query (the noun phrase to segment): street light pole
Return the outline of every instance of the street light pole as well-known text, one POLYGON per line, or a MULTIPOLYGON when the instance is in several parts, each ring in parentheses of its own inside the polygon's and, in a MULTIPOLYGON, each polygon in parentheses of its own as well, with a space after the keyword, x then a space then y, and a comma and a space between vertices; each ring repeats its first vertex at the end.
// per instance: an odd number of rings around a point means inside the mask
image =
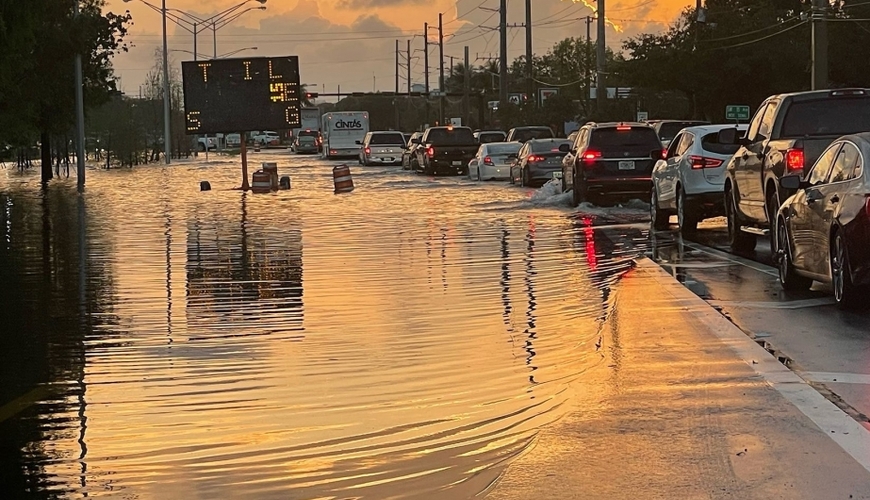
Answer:
MULTIPOLYGON (((82 61, 81 54, 78 51, 75 56, 75 92, 76 114, 76 140, 75 144, 76 148, 77 172, 77 189, 80 194, 84 191, 85 181, 85 153, 84 126, 83 80, 82 61)), ((78 0, 73 0, 74 8, 74 17, 79 18, 79 7, 78 0)))
POLYGON ((163 78, 164 108, 164 156, 166 165, 170 165, 171 139, 170 137, 171 133, 170 123, 171 119, 171 100, 169 77, 168 53, 166 5, 166 0, 162 0, 162 18, 163 40, 163 78))

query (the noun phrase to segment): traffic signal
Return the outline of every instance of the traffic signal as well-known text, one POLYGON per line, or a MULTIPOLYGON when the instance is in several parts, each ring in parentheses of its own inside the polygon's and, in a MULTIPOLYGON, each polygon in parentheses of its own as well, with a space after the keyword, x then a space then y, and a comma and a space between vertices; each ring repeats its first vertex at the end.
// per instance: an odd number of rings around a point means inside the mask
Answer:
POLYGON ((315 92, 307 92, 306 95, 306 99, 310 100, 311 99, 315 99, 317 98, 319 94, 315 92))

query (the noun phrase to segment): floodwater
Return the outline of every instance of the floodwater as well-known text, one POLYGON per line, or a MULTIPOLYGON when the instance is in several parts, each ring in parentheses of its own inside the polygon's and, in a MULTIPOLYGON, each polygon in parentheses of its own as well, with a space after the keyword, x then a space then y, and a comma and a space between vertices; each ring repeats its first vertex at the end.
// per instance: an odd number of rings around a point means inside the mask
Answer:
POLYGON ((258 195, 229 189, 239 183, 236 158, 89 172, 87 194, 77 197, 73 179, 57 181, 41 192, 36 172, 0 171, 0 348, 0 489, 11 497, 58 498, 104 497, 148 499, 186 498, 467 498, 485 490, 508 462, 530 446, 538 430, 568 412, 574 392, 595 389, 582 386, 583 373, 607 361, 601 347, 608 342, 600 328, 614 305, 611 289, 647 246, 645 209, 625 209, 618 223, 604 210, 574 213, 564 197, 493 183, 420 176, 389 167, 353 167, 356 191, 342 195, 333 194, 331 164, 315 158, 265 152, 251 155, 251 162, 278 161, 281 175, 292 176, 292 190, 258 195), (199 192, 199 180, 210 180, 214 191, 199 192))

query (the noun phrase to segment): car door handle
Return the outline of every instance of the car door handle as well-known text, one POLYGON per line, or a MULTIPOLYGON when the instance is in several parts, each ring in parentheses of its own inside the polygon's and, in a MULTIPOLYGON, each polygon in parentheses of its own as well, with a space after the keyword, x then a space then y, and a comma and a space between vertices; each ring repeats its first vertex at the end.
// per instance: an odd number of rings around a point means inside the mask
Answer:
POLYGON ((832 204, 836 204, 840 201, 839 196, 835 194, 830 199, 830 203, 832 204))
POLYGON ((743 161, 744 160, 748 159, 749 155, 748 152, 744 152, 742 156, 743 161))
POLYGON ((814 189, 809 191, 808 191, 806 195, 806 200, 808 204, 812 204, 819 200, 823 198, 823 196, 820 191, 814 189))

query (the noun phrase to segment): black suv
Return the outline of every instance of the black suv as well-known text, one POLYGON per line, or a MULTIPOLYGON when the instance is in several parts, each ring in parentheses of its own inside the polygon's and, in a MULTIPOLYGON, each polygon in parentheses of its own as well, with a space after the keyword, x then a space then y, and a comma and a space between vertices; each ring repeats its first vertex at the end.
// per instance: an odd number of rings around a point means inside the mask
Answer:
POLYGON ((569 151, 575 159, 567 165, 563 164, 563 191, 573 189, 573 200, 575 205, 583 202, 597 200, 602 196, 613 195, 636 195, 646 198, 652 187, 651 177, 654 164, 663 157, 663 147, 655 130, 645 123, 631 122, 619 123, 588 123, 581 128, 573 145, 569 147, 561 146, 562 151, 569 151))

